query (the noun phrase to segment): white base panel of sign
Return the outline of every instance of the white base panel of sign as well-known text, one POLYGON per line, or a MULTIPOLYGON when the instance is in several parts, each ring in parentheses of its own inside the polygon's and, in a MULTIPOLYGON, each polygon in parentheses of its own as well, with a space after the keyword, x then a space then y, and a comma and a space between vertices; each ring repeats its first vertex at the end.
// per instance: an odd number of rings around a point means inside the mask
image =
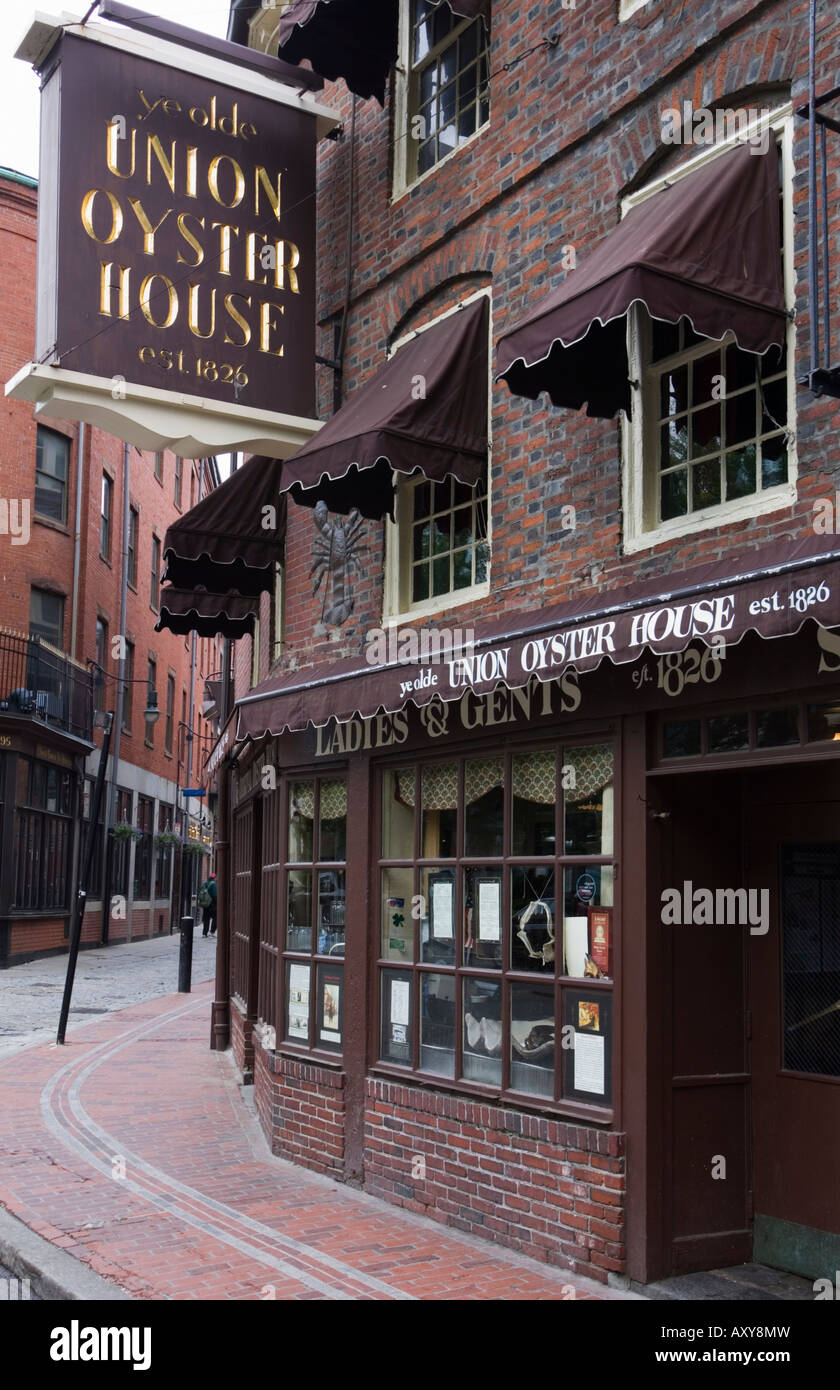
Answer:
POLYGON ((321 428, 322 421, 256 409, 244 412, 232 393, 231 403, 91 376, 48 365, 28 363, 5 385, 5 395, 34 404, 37 417, 78 420, 101 428, 116 437, 149 452, 168 449, 185 458, 198 458, 224 452, 241 451, 285 459, 298 450, 321 428))

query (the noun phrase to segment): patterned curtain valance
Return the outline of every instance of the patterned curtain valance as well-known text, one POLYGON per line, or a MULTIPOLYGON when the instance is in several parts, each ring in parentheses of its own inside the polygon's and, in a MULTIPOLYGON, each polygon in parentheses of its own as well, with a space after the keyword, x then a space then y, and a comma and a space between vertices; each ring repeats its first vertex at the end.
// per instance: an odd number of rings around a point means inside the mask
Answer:
POLYGON ((322 782, 320 789, 320 817, 322 821, 339 819, 345 817, 347 812, 347 794, 346 783, 342 780, 322 782))
POLYGON ((556 798, 556 761, 554 751, 545 750, 532 753, 514 756, 512 764, 512 792, 513 796, 532 803, 544 805, 554 805, 556 798))
POLYGON ((573 768, 575 773, 574 785, 569 787, 565 794, 567 802, 578 803, 603 792, 604 788, 611 784, 613 779, 613 751, 611 745, 597 745, 585 747, 564 749, 564 766, 573 768))

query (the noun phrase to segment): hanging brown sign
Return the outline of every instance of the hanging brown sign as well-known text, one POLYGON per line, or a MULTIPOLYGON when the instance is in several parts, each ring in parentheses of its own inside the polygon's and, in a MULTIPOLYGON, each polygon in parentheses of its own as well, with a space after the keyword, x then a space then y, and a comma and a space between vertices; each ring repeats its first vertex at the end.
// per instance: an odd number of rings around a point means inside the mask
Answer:
POLYGON ((175 418, 177 410, 219 402, 212 421, 262 412, 301 418, 313 430, 315 335, 315 183, 316 109, 293 100, 260 95, 237 81, 233 64, 218 65, 228 83, 197 74, 186 49, 182 70, 74 31, 65 32, 53 46, 43 67, 36 362, 95 379, 96 389, 110 391, 109 412, 137 421, 137 401, 169 405, 173 420, 168 442, 194 434, 192 421, 182 429, 175 418))

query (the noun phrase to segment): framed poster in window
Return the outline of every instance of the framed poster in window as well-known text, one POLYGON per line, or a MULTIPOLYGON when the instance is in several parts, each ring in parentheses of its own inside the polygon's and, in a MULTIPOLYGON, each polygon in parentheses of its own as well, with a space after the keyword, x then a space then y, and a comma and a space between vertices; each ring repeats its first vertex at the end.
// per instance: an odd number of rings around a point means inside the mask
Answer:
POLYGON ((563 1097, 609 1106, 612 1102, 612 994, 605 990, 565 989, 563 993, 564 1038, 573 1038, 574 1046, 563 1046, 564 1068, 563 1097), (564 1031, 569 1025, 574 1030, 573 1035, 564 1031))
POLYGON ((476 962, 489 961, 498 962, 501 954, 502 917, 502 884, 500 875, 482 873, 474 876, 472 891, 473 909, 472 934, 476 962))
POLYGON ((340 1050, 342 1042, 343 1022, 343 969, 324 966, 319 966, 318 971, 317 1017, 318 1029, 317 1046, 340 1050))

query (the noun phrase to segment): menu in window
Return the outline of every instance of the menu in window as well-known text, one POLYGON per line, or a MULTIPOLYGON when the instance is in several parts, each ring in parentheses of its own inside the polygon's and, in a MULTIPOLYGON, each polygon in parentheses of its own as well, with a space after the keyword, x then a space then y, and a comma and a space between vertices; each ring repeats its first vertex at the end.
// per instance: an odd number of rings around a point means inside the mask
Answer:
POLYGON ((454 883, 450 880, 434 882, 431 886, 431 933, 434 938, 446 938, 451 939, 454 935, 454 883))
POLYGON ((308 1040, 309 1032, 309 966, 292 964, 289 971, 289 1000, 287 1018, 288 1036, 308 1040))
POLYGON ((478 936, 481 941, 499 941, 501 937, 501 883, 497 880, 480 880, 478 884, 478 936))

